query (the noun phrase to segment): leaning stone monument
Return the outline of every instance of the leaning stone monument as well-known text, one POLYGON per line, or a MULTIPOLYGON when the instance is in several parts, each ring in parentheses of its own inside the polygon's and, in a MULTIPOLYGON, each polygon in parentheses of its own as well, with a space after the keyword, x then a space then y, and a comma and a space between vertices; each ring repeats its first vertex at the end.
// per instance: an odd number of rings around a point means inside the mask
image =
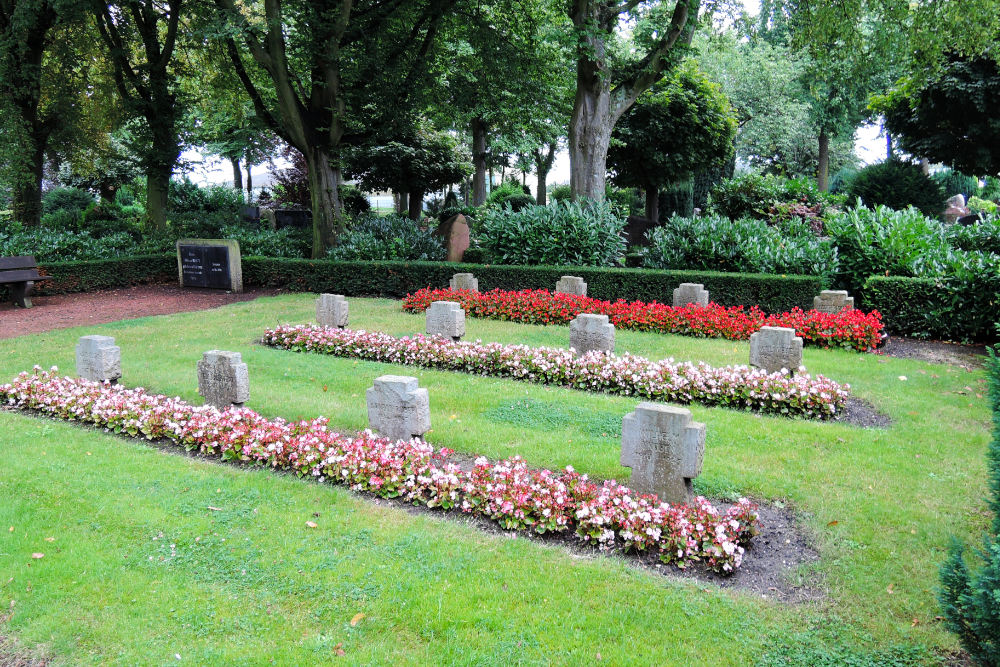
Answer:
POLYGON ((465 313, 460 304, 456 302, 444 301, 434 301, 426 311, 426 333, 430 335, 438 335, 456 340, 460 340, 465 334, 465 313))
POLYGON ((661 501, 673 504, 689 503, 692 498, 692 479, 700 475, 704 455, 706 428, 704 424, 691 421, 691 412, 683 408, 644 401, 623 418, 620 464, 632 469, 629 487, 636 492, 643 494, 656 494, 661 501))
POLYGON ((88 380, 101 382, 105 381, 116 382, 121 378, 121 352, 113 337, 98 335, 87 335, 79 338, 78 343, 75 349, 77 376, 88 380))
POLYGON ((556 284, 555 292, 558 293, 575 295, 580 296, 586 296, 587 292, 587 284, 581 277, 573 276, 562 276, 556 284))
POLYGON ((324 293, 318 298, 316 306, 316 314, 318 325, 329 328, 336 327, 342 329, 348 327, 349 311, 349 306, 347 301, 343 295, 327 294, 324 293))
POLYGON ((854 297, 848 296, 848 292, 844 290, 822 290, 819 296, 814 297, 813 306, 814 310, 821 312, 835 314, 846 308, 854 309, 854 297))
POLYGON ((703 284, 689 283, 682 283, 679 287, 673 290, 673 306, 676 307, 684 306, 692 303, 701 306, 707 306, 709 302, 709 292, 705 290, 703 284))
POLYGON ((240 352, 212 350, 204 353, 197 365, 198 392, 207 403, 223 410, 231 405, 242 406, 249 398, 248 366, 242 361, 240 352))
POLYGON ((578 314, 570 323, 570 346, 579 356, 595 350, 603 352, 613 352, 615 344, 615 327, 610 323, 607 315, 591 314, 578 314))
POLYGON ((385 375, 375 379, 372 387, 366 391, 366 398, 370 428, 388 438, 395 440, 408 440, 415 437, 420 437, 430 429, 429 396, 426 388, 419 388, 417 378, 405 376, 385 375))
POLYGON ((749 360, 751 365, 765 370, 769 373, 774 373, 786 369, 793 373, 797 371, 802 364, 802 357, 803 341, 801 337, 797 337, 793 328, 765 326, 750 336, 750 356, 749 360))
POLYGON ((455 273, 448 283, 451 290, 468 290, 478 292, 478 279, 471 273, 455 273))

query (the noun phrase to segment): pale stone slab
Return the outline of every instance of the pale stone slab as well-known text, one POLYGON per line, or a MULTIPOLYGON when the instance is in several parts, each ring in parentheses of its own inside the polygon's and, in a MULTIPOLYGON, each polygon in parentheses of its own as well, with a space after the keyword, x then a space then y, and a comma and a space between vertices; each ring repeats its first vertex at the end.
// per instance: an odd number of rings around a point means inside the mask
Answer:
POLYGON ((77 374, 81 378, 93 381, 102 381, 117 382, 121 377, 121 352, 113 337, 98 335, 87 335, 79 338, 78 343, 75 349, 77 374))
POLYGON ((207 404, 223 409, 231 405, 242 406, 249 398, 248 366, 242 362, 241 353, 221 350, 212 350, 204 353, 202 359, 197 363, 198 391, 207 404))
POLYGON ((847 291, 843 290, 822 290, 819 296, 814 297, 813 307, 816 311, 835 314, 846 308, 854 309, 854 297, 849 296, 847 291))
POLYGON ((455 273, 450 280, 449 285, 450 289, 455 290, 468 290, 478 292, 478 279, 471 273, 455 273))
POLYGON ((628 486, 638 494, 656 494, 661 501, 673 504, 689 503, 693 497, 692 480, 700 474, 704 456, 706 429, 705 424, 691 421, 691 412, 684 408, 644 401, 623 418, 622 440, 620 464, 633 470, 628 486))
POLYGON ((763 327, 758 331, 752 334, 750 340, 750 356, 749 360, 751 365, 766 370, 769 374, 786 369, 793 373, 802 366, 802 356, 803 342, 802 338, 796 336, 794 328, 778 327, 763 327))
POLYGON ((709 292, 705 290, 703 284, 691 283, 682 283, 679 287, 673 290, 673 306, 676 307, 684 306, 692 303, 701 306, 707 306, 709 302, 709 292))
POLYGON ((591 314, 580 314, 570 322, 570 346, 579 356, 595 350, 603 352, 613 352, 615 345, 615 328, 610 322, 607 315, 591 314))
POLYGON ((327 294, 321 294, 317 301, 316 308, 316 314, 318 325, 325 327, 335 327, 343 329, 348 326, 349 314, 349 304, 343 295, 327 294))
POLYGON ((562 276, 556 284, 555 293, 570 294, 580 296, 586 296, 587 292, 587 284, 581 277, 573 276, 562 276))
POLYGON ((430 429, 429 396, 426 388, 419 388, 417 378, 405 376, 385 375, 375 379, 372 387, 366 391, 366 398, 370 428, 388 438, 395 440, 408 440, 415 437, 420 437, 430 429))
POLYGON ((430 335, 438 335, 458 341, 465 334, 465 313, 460 304, 456 302, 444 301, 434 301, 426 311, 426 333, 430 335))

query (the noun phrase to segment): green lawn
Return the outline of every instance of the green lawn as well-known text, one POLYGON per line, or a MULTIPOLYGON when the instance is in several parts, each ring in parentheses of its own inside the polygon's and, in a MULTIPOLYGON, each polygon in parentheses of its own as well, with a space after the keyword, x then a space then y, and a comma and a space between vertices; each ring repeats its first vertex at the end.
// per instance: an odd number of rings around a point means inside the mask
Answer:
MULTIPOLYGON (((986 526, 984 454, 989 435, 984 373, 872 355, 806 348, 808 369, 844 381, 895 421, 886 431, 692 406, 695 418, 708 424, 707 449, 698 491, 717 498, 742 494, 792 505, 823 558, 814 566, 829 594, 820 602, 789 605, 705 584, 648 574, 611 557, 584 557, 530 541, 490 535, 460 521, 409 512, 287 476, 199 461, 69 424, 0 411, 0 620, 14 601, 12 618, 0 629, 28 647, 41 647, 59 663, 177 663, 246 664, 309 664, 332 659, 340 649, 349 663, 550 664, 642 664, 807 664, 887 649, 897 661, 954 649, 958 645, 936 620, 936 573, 951 534, 973 542, 986 526)), ((364 391, 381 373, 415 374, 430 393, 434 444, 495 457, 519 454, 536 466, 572 466, 596 476, 628 480, 618 461, 620 419, 638 400, 445 372, 287 352, 258 346, 254 340, 268 324, 312 321, 315 297, 293 294, 199 312, 65 330, 0 341, 0 379, 39 364, 73 372, 75 339, 87 333, 111 334, 122 348, 124 382, 197 402, 195 363, 208 348, 239 350, 251 369, 251 409, 286 418, 328 416, 338 428, 366 427, 364 391)), ((618 331, 618 351, 719 364, 746 363, 749 344, 618 331)), ((467 319, 468 338, 565 347, 569 329, 467 319)), ((352 327, 406 334, 423 330, 423 316, 403 314, 394 301, 350 299, 352 327)))

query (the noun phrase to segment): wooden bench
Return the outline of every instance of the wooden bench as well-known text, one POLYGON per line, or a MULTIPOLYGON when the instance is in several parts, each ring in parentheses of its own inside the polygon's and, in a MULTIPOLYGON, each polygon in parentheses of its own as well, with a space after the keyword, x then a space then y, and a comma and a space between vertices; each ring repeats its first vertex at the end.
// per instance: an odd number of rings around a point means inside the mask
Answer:
POLYGON ((11 294, 14 305, 26 308, 32 308, 30 296, 35 281, 51 279, 39 274, 37 270, 37 264, 33 256, 17 256, 15 257, 0 257, 0 285, 6 284, 10 285, 11 294))

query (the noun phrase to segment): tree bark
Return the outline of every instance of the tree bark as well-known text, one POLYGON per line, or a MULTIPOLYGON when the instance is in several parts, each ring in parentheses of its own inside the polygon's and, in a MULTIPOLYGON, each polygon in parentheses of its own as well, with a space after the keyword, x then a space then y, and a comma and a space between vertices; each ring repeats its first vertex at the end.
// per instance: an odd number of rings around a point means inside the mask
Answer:
POLYGON ((645 217, 655 223, 659 223, 659 189, 655 187, 645 187, 645 217))
POLYGON ((395 213, 399 215, 408 215, 408 192, 394 192, 395 213))
POLYGON ((418 222, 422 217, 424 193, 421 191, 409 191, 409 217, 418 222))
POLYGON ((248 162, 246 165, 246 187, 247 199, 249 203, 253 198, 253 190, 252 169, 252 165, 248 162))
POLYGON ((329 154, 324 148, 314 146, 303 153, 306 160, 309 178, 311 209, 313 220, 313 236, 312 259, 318 259, 325 255, 326 249, 333 245, 338 235, 344 231, 338 187, 342 181, 340 169, 332 165, 329 154))
POLYGON ((473 193, 472 202, 473 206, 479 206, 486 202, 487 194, 486 182, 487 132, 487 125, 481 118, 474 118, 471 123, 472 141, 472 155, 474 168, 472 189, 473 193))
POLYGON ((172 169, 148 169, 146 174, 147 186, 146 209, 146 221, 147 229, 160 233, 166 232, 166 214, 168 203, 169 184, 172 169))
POLYGON ((536 203, 539 205, 547 205, 547 176, 553 164, 557 142, 551 141, 546 144, 547 147, 544 153, 537 149, 534 154, 537 179, 536 203))
POLYGON ((826 192, 829 190, 829 147, 830 139, 825 130, 821 130, 818 139, 818 150, 819 148, 817 179, 819 191, 826 192))
POLYGON ((573 198, 603 199, 605 194, 606 162, 612 129, 617 118, 611 111, 610 80, 606 77, 596 73, 587 78, 578 77, 576 100, 569 128, 570 184, 573 198))
POLYGON ((243 187, 242 171, 241 170, 239 158, 235 158, 231 157, 230 160, 232 166, 234 179, 233 182, 234 188, 239 191, 242 191, 243 187))
POLYGON ((36 226, 40 223, 41 211, 42 182, 44 159, 44 144, 33 137, 31 139, 34 145, 29 158, 30 162, 25 174, 21 177, 16 179, 12 189, 12 209, 13 219, 27 226, 36 226))

